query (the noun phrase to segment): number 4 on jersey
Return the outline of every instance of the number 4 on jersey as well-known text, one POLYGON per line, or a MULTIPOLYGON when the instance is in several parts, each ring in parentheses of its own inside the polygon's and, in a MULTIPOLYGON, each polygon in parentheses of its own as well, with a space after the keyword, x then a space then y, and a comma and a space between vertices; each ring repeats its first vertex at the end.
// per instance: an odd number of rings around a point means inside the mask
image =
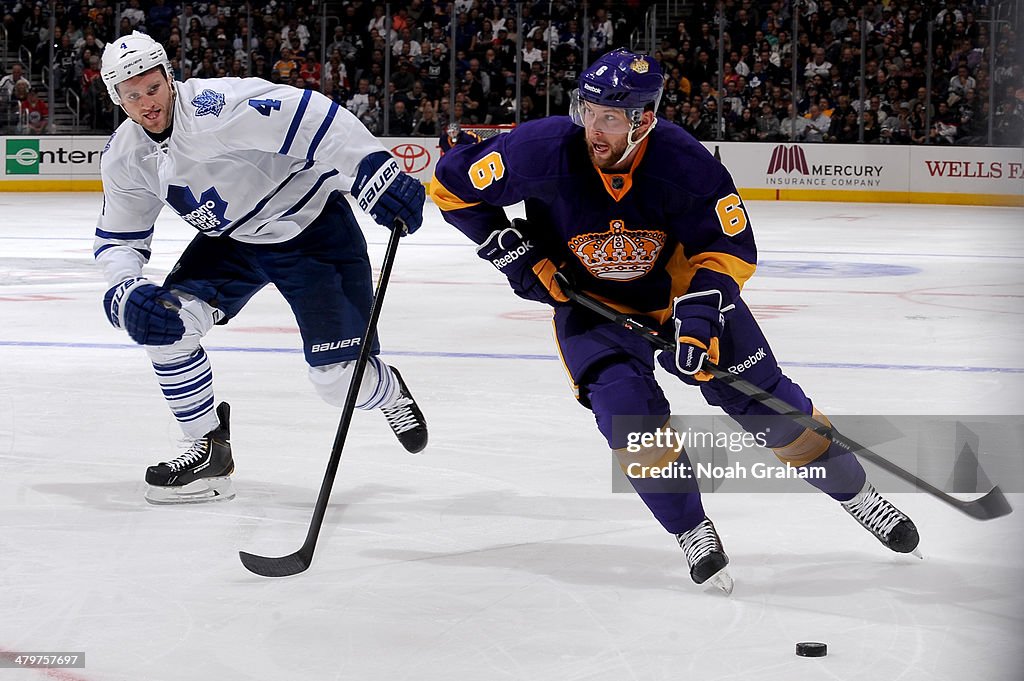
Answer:
POLYGON ((281 110, 281 101, 273 99, 249 99, 248 104, 261 114, 269 117, 272 110, 281 110))

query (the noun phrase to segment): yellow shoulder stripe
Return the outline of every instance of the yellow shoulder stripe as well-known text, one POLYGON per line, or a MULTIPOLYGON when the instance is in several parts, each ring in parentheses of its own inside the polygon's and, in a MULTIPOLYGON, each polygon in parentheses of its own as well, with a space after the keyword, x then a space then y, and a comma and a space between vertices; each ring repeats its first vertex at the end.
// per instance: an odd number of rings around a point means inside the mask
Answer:
POLYGON ((466 202, 457 196, 441 184, 435 175, 431 178, 429 196, 442 211, 449 211, 467 208, 472 206, 479 205, 480 202, 466 202))
POLYGON ((756 265, 743 260, 735 256, 720 252, 703 252, 690 258, 690 263, 697 268, 703 267, 728 276, 735 280, 740 289, 756 270, 756 265))

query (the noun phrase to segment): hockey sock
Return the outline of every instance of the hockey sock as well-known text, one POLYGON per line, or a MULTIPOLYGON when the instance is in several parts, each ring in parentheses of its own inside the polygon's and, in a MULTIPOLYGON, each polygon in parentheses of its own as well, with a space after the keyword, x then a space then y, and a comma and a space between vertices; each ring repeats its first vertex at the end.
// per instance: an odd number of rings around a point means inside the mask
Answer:
POLYGON ((186 436, 193 439, 201 438, 209 432, 219 427, 219 420, 214 411, 214 397, 212 368, 204 348, 200 347, 185 359, 163 363, 153 362, 153 366, 164 397, 186 436))
MULTIPOLYGON (((395 402, 400 395, 398 382, 390 367, 377 357, 371 357, 368 362, 361 382, 356 409, 371 410, 389 406, 395 402)), ((337 407, 344 407, 354 366, 353 360, 320 367, 309 367, 309 377, 321 398, 327 403, 337 407)))
MULTIPOLYGON (((668 477, 641 477, 637 469, 630 470, 628 464, 623 467, 631 484, 655 517, 667 531, 673 534, 678 534, 694 528, 706 517, 696 480, 692 472, 692 467, 685 451, 681 451, 677 457, 672 456, 665 465, 656 464, 662 475, 669 471, 668 477)), ((619 458, 621 466, 624 458, 619 458)))
MULTIPOLYGON (((809 429, 800 430, 801 426, 795 423, 785 424, 776 423, 772 428, 773 434, 767 438, 776 455, 782 462, 794 467, 814 467, 822 469, 824 474, 805 478, 807 482, 840 502, 849 500, 859 492, 864 484, 866 476, 864 469, 854 454, 835 444, 825 437, 809 429), (776 438, 790 441, 781 446, 769 440, 776 438)), ((832 425, 827 417, 813 408, 812 413, 815 420, 826 426, 832 425)), ((744 418, 744 426, 749 429, 751 419, 744 418)))
POLYGON ((399 396, 399 389, 398 382, 390 367, 376 357, 371 357, 368 363, 366 375, 376 374, 370 383, 373 387, 369 395, 366 394, 368 387, 365 376, 360 391, 360 402, 355 406, 360 409, 369 410, 390 406, 399 396))
POLYGON ((805 480, 812 485, 836 500, 842 502, 850 500, 863 488, 866 478, 865 470, 854 454, 835 444, 831 444, 824 454, 806 465, 816 467, 823 467, 825 474, 820 477, 809 477, 805 480))
POLYGON ((686 452, 669 448, 645 447, 638 451, 629 452, 628 432, 648 432, 665 427, 669 417, 669 405, 653 376, 651 368, 630 357, 592 367, 586 385, 588 397, 598 426, 608 442, 631 484, 655 517, 669 533, 677 534, 691 529, 700 523, 705 515, 695 477, 683 475, 692 468, 686 452), (635 465, 661 469, 671 468, 674 472, 668 477, 655 477, 637 469, 635 465))

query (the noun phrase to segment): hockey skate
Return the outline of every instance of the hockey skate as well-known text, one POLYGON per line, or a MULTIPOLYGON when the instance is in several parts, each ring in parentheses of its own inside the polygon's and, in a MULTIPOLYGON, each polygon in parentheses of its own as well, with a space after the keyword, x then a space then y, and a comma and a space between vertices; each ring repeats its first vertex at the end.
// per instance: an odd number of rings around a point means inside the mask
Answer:
POLYGON ((398 370, 390 367, 399 384, 400 393, 398 398, 390 407, 382 407, 381 410, 386 418, 389 425, 405 449, 409 452, 415 454, 420 452, 427 446, 428 434, 425 419, 398 370))
POLYGON ((916 527, 909 517, 880 495, 870 483, 865 481, 864 487, 855 497, 841 504, 844 509, 883 544, 891 550, 898 553, 912 553, 919 558, 923 558, 917 549, 919 542, 919 535, 916 527))
POLYGON ((676 534, 676 538, 685 555, 690 568, 690 576, 696 584, 710 583, 727 594, 732 594, 734 583, 726 568, 730 559, 725 553, 719 536, 712 522, 706 518, 698 525, 689 531, 676 534))
POLYGON ((225 402, 221 402, 216 411, 221 426, 198 439, 178 458, 147 468, 146 481, 149 485, 145 498, 149 503, 157 505, 185 504, 229 500, 236 496, 229 476, 234 468, 230 444, 230 406, 225 402))

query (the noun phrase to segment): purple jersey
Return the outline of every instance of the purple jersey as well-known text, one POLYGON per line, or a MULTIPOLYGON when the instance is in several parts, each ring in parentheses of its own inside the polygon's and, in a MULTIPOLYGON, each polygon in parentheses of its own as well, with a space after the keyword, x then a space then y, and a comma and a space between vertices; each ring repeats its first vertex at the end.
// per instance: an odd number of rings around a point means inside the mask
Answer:
MULTIPOLYGON (((620 173, 601 173, 589 159, 584 130, 565 117, 539 119, 476 145, 455 147, 438 161, 430 193, 448 221, 479 244, 509 224, 502 207, 525 201, 529 237, 537 250, 573 276, 577 286, 621 311, 652 316, 669 336, 673 298, 689 292, 716 290, 722 293, 726 321, 720 336, 720 365, 741 373, 746 380, 809 415, 813 406, 800 387, 782 373, 764 336, 739 293, 756 268, 756 249, 746 212, 728 171, 685 130, 662 119, 637 148, 630 168, 620 173)), ((640 336, 577 305, 556 305, 553 322, 560 355, 579 401, 594 412, 596 423, 613 451, 627 447, 627 434, 615 425, 616 416, 630 415, 641 428, 669 421, 670 406, 654 374, 656 364, 680 376, 673 352, 659 354, 640 336)), ((865 483, 864 471, 853 454, 821 438, 811 441, 800 423, 774 424, 766 444, 791 466, 813 461, 827 469, 825 477, 807 481, 839 500, 849 500, 865 483)), ((669 533, 689 532, 706 517, 694 479, 631 481, 646 504, 669 533)), ((775 411, 717 379, 700 385, 707 403, 720 407, 751 433, 764 429, 764 417, 775 411)), ((691 466, 684 449, 676 462, 691 466)))
POLYGON ((456 146, 438 161, 430 192, 446 220, 479 244, 493 231, 509 224, 502 207, 524 201, 532 237, 546 254, 574 277, 577 285, 625 311, 646 313, 663 322, 670 318, 673 298, 688 291, 721 290, 725 306, 732 303, 756 267, 756 250, 748 217, 729 173, 700 143, 678 126, 662 120, 640 145, 631 169, 611 175, 597 170, 588 156, 583 130, 566 117, 550 117, 526 123, 512 131, 470 146, 456 146))
POLYGON ((454 144, 446 131, 441 134, 439 141, 439 147, 442 156, 449 151, 453 147, 459 145, 470 145, 481 141, 480 136, 475 133, 462 130, 459 134, 454 144))

